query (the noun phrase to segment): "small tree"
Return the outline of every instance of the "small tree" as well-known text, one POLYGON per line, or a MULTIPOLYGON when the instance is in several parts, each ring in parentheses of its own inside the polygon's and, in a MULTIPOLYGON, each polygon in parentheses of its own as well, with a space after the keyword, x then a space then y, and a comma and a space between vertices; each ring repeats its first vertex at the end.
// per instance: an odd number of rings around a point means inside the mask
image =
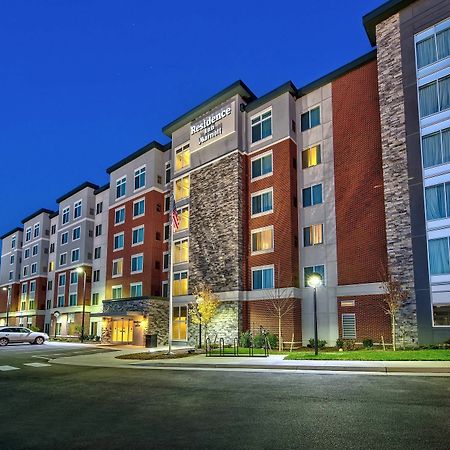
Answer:
POLYGON ((383 293, 384 293, 383 300, 384 305, 383 308, 386 314, 390 315, 393 351, 396 351, 396 341, 397 327, 398 313, 405 303, 409 295, 408 291, 403 289, 398 281, 397 282, 392 274, 388 269, 385 275, 382 285, 383 293))
POLYGON ((202 324, 204 328, 205 340, 206 341, 207 326, 211 322, 217 311, 219 304, 219 299, 217 295, 213 293, 212 289, 206 283, 202 283, 194 289, 194 294, 196 298, 195 302, 190 305, 189 310, 189 314, 193 323, 199 325, 199 349, 202 345, 201 339, 202 331, 202 324))

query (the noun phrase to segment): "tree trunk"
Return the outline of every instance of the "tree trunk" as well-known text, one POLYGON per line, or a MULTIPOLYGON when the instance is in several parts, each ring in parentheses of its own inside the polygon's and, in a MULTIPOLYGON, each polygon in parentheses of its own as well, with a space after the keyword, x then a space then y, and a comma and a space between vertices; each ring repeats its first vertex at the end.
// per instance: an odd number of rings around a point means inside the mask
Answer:
POLYGON ((396 326, 395 317, 393 314, 391 317, 391 321, 392 339, 393 351, 396 351, 396 326))
POLYGON ((278 331, 279 339, 278 337, 279 343, 279 349, 280 353, 283 349, 282 340, 282 321, 281 312, 279 309, 278 314, 278 331))

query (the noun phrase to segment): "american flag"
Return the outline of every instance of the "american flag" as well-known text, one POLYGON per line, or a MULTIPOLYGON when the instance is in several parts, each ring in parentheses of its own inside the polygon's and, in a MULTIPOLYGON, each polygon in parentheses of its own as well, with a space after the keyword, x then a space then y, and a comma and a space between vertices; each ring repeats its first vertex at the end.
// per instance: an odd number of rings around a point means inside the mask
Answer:
POLYGON ((171 208, 172 224, 173 230, 176 231, 179 227, 179 219, 176 205, 175 200, 173 194, 172 194, 171 198, 172 210, 171 208))

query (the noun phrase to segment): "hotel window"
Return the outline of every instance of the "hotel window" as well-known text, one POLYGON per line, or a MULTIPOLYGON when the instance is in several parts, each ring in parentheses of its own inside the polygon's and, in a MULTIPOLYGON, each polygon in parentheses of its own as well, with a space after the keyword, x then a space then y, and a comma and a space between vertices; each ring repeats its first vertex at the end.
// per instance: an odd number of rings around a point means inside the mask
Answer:
POLYGON ((176 296, 183 295, 187 295, 188 293, 188 272, 186 271, 181 271, 183 272, 178 272, 174 273, 173 278, 173 295, 176 296))
POLYGON ((37 270, 37 263, 33 263, 32 265, 31 263, 31 274, 36 274, 37 270))
POLYGON ((418 69, 450 56, 450 28, 447 23, 447 28, 438 31, 431 36, 417 42, 416 47, 417 65, 418 69))
POLYGON ((272 252, 274 248, 274 239, 273 226, 265 228, 252 231, 251 234, 252 252, 253 254, 258 253, 272 252))
POLYGON ((187 144, 175 150, 175 171, 179 171, 186 168, 190 166, 190 153, 189 144, 187 144))
POLYGON ((81 233, 81 227, 77 227, 73 229, 72 234, 72 240, 74 241, 80 239, 81 233))
POLYGON ((257 158, 252 160, 251 165, 251 178, 254 179, 268 175, 272 174, 273 169, 272 160, 272 152, 269 153, 257 158))
POLYGON ((169 223, 165 223, 167 224, 164 224, 164 241, 168 241, 170 237, 170 227, 169 223))
POLYGON ((120 259, 114 260, 113 259, 112 266, 112 277, 118 277, 122 276, 123 272, 123 260, 121 257, 120 259))
POLYGON ((40 229, 40 224, 38 223, 34 225, 34 230, 33 237, 35 238, 39 237, 40 229))
POLYGON ((135 218, 144 215, 145 211, 145 199, 141 199, 136 201, 133 203, 133 217, 135 218))
POLYGON ((53 280, 48 280, 47 285, 47 290, 51 291, 53 288, 53 280))
POLYGON ((427 135, 422 137, 423 166, 426 168, 450 162, 450 128, 448 128, 435 133, 427 135))
POLYGON ((305 169, 311 167, 313 167, 321 163, 321 147, 320 145, 316 145, 302 151, 302 168, 305 169))
POLYGON ((346 314, 342 314, 342 338, 345 339, 356 339, 356 318, 355 314, 354 314, 344 313, 346 314))
POLYGON ((166 297, 166 299, 169 295, 168 281, 163 281, 162 284, 162 297, 166 297))
POLYGON ((253 268, 252 271, 252 290, 270 289, 274 289, 274 268, 272 265, 271 267, 253 268))
POLYGON ((11 255, 10 258, 10 264, 14 264, 15 255, 11 255))
POLYGON ((91 302, 92 306, 98 306, 99 302, 99 293, 94 293, 92 294, 92 298, 91 302))
POLYGON ((63 225, 69 222, 70 216, 70 207, 67 207, 63 209, 62 218, 62 223, 63 225))
POLYGON ((113 245, 113 249, 114 251, 123 249, 124 247, 124 232, 117 234, 114 235, 113 245))
POLYGON ((55 262, 53 261, 52 260, 49 264, 49 272, 50 272, 54 271, 55 267, 55 262))
POLYGON ((79 248, 77 249, 73 249, 71 252, 71 262, 75 262, 79 261, 80 257, 80 250, 79 248))
POLYGON ((325 285, 325 266, 323 265, 318 265, 314 266, 304 267, 304 286, 306 287, 310 286, 308 284, 308 280, 310 276, 314 273, 317 273, 321 275, 323 285, 325 285))
POLYGON ((252 216, 259 215, 266 213, 269 213, 273 211, 273 189, 271 189, 253 194, 251 198, 252 216))
POLYGON ((450 75, 437 80, 420 87, 419 92, 420 117, 425 117, 450 108, 450 75))
POLYGON ((31 281, 30 284, 30 294, 33 293, 35 293, 36 289, 36 283, 35 281, 31 281))
POLYGON ((125 207, 123 207, 115 210, 115 225, 117 225, 125 222, 125 207))
POLYGON ((26 277, 28 274, 28 266, 24 266, 23 269, 23 277, 26 277))
POLYGON ((252 139, 252 143, 254 143, 271 136, 272 134, 272 111, 270 110, 259 115, 258 115, 251 118, 252 139))
POLYGON ((302 132, 313 128, 319 125, 320 125, 320 106, 318 106, 302 114, 301 115, 301 130, 302 132))
POLYGON ((75 293, 70 293, 69 296, 69 306, 76 306, 77 304, 77 294, 75 293))
POLYGON ((31 228, 32 227, 26 229, 26 236, 25 241, 27 242, 31 240, 31 228))
POLYGON ((163 255, 163 271, 167 271, 169 268, 169 260, 170 262, 169 256, 169 252, 164 252, 163 255))
POLYGON ((62 273, 64 274, 59 274, 58 285, 60 287, 64 287, 66 284, 66 274, 62 273))
POLYGON ((146 179, 146 167, 144 166, 134 171, 134 189, 135 191, 144 187, 145 187, 146 179))
POLYGON ((441 275, 450 273, 449 243, 449 238, 447 237, 436 239, 432 239, 428 241, 429 262, 430 272, 431 275, 441 275))
POLYGON ((96 204, 96 213, 97 215, 101 213, 102 213, 103 209, 103 202, 100 202, 96 204))
POLYGON ((67 262, 67 253, 62 253, 60 256, 60 261, 59 259, 60 266, 65 265, 67 262))
POLYGON ((82 200, 80 200, 74 203, 74 213, 73 215, 74 219, 81 217, 82 211, 82 200))
POLYGON ((70 284, 77 284, 78 282, 78 272, 76 271, 72 271, 70 274, 70 284))
POLYGON ((139 273, 143 271, 143 256, 142 254, 140 255, 133 255, 131 258, 131 272, 132 274, 137 273, 139 273))
POLYGON ((164 213, 166 213, 170 211, 171 205, 171 197, 170 195, 166 195, 164 198, 164 213))
POLYGON ((13 236, 11 242, 11 249, 14 249, 16 246, 16 236, 13 236))
MULTIPOLYGON (((34 299, 30 299, 29 302, 28 309, 31 310, 35 309, 35 301, 34 299)), ((28 321, 28 326, 31 326, 32 324, 32 322, 30 323, 31 318, 28 318, 29 322, 28 321)))
MULTIPOLYGON (((59 295, 58 298, 57 306, 60 307, 64 307, 65 300, 65 296, 63 295, 59 295)), ((60 325, 59 329, 59 333, 57 332, 56 334, 60 334, 61 331, 61 324, 58 324, 56 325, 60 325)))
POLYGON ((122 297, 122 287, 121 285, 119 286, 113 286, 112 289, 112 298, 115 299, 121 299, 122 297))
POLYGON ((315 224, 317 225, 313 225, 303 228, 304 242, 304 246, 306 247, 321 244, 323 243, 323 224, 315 224))
POLYGON ((138 245, 143 243, 144 241, 144 226, 141 226, 141 227, 133 229, 132 232, 132 245, 138 245))
POLYGON ((141 282, 139 283, 131 283, 130 286, 130 297, 142 297, 142 284, 141 282))
POLYGON ((56 226, 55 224, 51 226, 51 235, 57 234, 56 233, 56 226))
POLYGON ((38 253, 38 246, 37 244, 33 246, 32 249, 32 256, 36 256, 38 253))
POLYGON ((187 262, 188 262, 189 258, 189 243, 188 239, 182 239, 184 240, 175 241, 174 244, 174 264, 178 263, 187 262))
POLYGON ((189 175, 188 175, 176 180, 175 185, 175 200, 178 201, 185 198, 188 198, 190 194, 190 180, 189 175))
POLYGON ((100 280, 100 271, 101 270, 97 269, 93 271, 93 282, 99 282, 100 280))
POLYGON ((318 184, 304 189, 302 191, 302 195, 303 207, 307 207, 316 205, 322 203, 322 184, 318 184))
POLYGON ((13 271, 10 271, 9 274, 8 280, 11 281, 13 278, 13 271))
POLYGON ((101 257, 101 247, 98 247, 94 248, 94 259, 100 259, 101 257))
POLYGON ((28 293, 28 288, 26 283, 24 283, 23 285, 22 283, 21 293, 23 298, 24 294, 26 297, 27 291, 28 293))
POLYGON ((171 175, 171 165, 170 161, 165 163, 165 182, 166 184, 170 183, 171 175))
POLYGON ((61 245, 67 244, 68 242, 68 232, 65 232, 61 234, 61 245))
POLYGON ((187 341, 187 306, 174 306, 173 309, 173 316, 172 329, 173 339, 177 341, 187 341))
POLYGON ((124 176, 116 181, 116 199, 118 199, 124 196, 125 196, 126 190, 126 176, 124 176))
POLYGON ((181 231, 189 228, 189 208, 190 207, 186 206, 178 210, 179 226, 179 227, 177 231, 181 231))
POLYGON ((96 225, 95 230, 95 237, 97 237, 101 235, 102 233, 102 224, 98 224, 100 225, 96 225))
POLYGON ((450 216, 450 183, 443 183, 438 185, 430 186, 425 188, 425 193, 426 215, 427 220, 433 220, 445 218, 450 216))
POLYGON ((24 259, 28 259, 30 256, 30 248, 26 248, 28 249, 25 249, 24 254, 24 259))

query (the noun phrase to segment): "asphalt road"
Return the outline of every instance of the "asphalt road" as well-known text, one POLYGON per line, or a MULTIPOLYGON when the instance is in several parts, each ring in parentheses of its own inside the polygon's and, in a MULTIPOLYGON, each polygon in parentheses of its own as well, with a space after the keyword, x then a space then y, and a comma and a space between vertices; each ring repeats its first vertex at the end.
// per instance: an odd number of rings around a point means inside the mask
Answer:
POLYGON ((91 368, 51 364, 40 366, 25 364, 34 363, 48 364, 45 358, 55 354, 84 352, 92 349, 80 346, 54 345, 41 347, 20 345, 0 349, 0 449, 32 448, 37 449, 116 449, 167 448, 286 449, 448 449, 450 439, 450 378, 400 376, 336 375, 202 371, 183 371, 91 368), (16 367, 10 370, 1 370, 4 366, 16 367))

